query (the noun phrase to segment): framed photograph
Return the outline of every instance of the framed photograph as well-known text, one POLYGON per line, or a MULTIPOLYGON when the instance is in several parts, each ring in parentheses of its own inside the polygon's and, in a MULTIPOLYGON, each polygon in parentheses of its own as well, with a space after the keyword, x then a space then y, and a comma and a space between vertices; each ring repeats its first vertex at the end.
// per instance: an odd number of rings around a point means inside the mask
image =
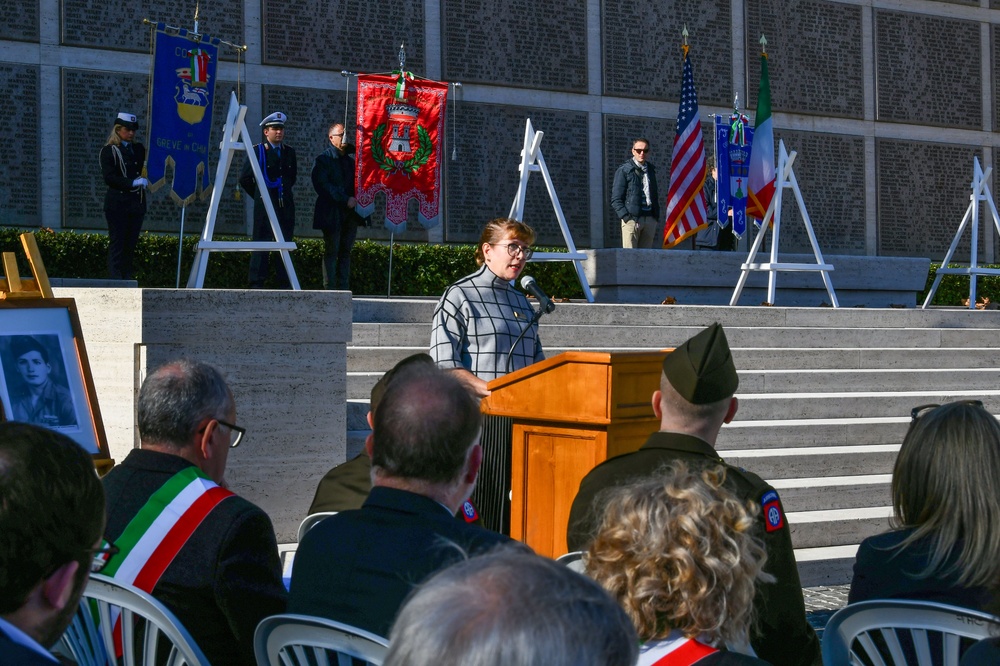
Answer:
POLYGON ((110 459, 109 451, 74 299, 8 299, 0 301, 0 398, 4 420, 33 423, 66 434, 97 459, 110 459))

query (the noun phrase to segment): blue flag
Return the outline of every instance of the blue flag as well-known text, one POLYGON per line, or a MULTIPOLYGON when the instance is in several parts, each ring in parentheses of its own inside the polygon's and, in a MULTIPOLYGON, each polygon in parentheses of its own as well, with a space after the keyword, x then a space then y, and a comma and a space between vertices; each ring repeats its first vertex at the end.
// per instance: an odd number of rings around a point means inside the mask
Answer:
POLYGON ((175 202, 183 206, 210 193, 208 157, 219 39, 190 33, 186 30, 169 28, 158 22, 155 40, 151 125, 148 155, 148 176, 151 190, 155 191, 167 183, 166 174, 168 164, 174 166, 170 194, 175 202))
POLYGON ((744 115, 736 112, 727 118, 717 114, 715 124, 717 169, 718 173, 717 193, 718 205, 718 223, 722 226, 728 225, 728 210, 733 209, 733 233, 739 238, 743 237, 747 229, 746 205, 747 201, 747 189, 753 129, 749 124, 749 119, 744 115))

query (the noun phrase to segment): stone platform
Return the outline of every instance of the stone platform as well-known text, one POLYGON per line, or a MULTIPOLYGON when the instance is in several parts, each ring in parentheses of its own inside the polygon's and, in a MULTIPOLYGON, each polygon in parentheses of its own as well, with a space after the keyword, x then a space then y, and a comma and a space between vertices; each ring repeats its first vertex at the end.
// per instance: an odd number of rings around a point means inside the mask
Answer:
MULTIPOLYGON (((679 305, 728 305, 748 255, 742 252, 641 249, 600 249, 584 251, 588 258, 583 265, 597 303, 659 304, 667 297, 673 297, 679 305)), ((877 257, 846 255, 827 255, 823 259, 835 269, 829 274, 841 307, 859 306, 885 308, 896 306, 915 307, 917 293, 926 286, 930 260, 925 258, 877 257)), ((831 302, 819 272, 778 272, 775 305, 817 307, 831 302)), ((767 300, 768 273, 754 270, 748 278, 737 305, 758 305, 767 300)), ((778 257, 780 263, 816 263, 813 255, 783 254, 778 257)), ((769 262, 768 253, 759 252, 754 263, 769 262)))

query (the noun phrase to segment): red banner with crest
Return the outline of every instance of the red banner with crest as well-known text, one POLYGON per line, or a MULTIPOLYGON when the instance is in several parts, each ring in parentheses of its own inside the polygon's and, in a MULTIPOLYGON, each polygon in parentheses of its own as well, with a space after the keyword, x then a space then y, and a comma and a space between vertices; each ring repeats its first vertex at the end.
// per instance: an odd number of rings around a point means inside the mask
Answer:
POLYGON ((408 200, 415 199, 419 202, 418 220, 426 229, 439 223, 443 138, 448 84, 424 79, 415 80, 410 73, 389 75, 358 75, 357 131, 356 212, 364 218, 374 211, 375 194, 382 192, 386 197, 386 229, 398 233, 406 230, 408 200))

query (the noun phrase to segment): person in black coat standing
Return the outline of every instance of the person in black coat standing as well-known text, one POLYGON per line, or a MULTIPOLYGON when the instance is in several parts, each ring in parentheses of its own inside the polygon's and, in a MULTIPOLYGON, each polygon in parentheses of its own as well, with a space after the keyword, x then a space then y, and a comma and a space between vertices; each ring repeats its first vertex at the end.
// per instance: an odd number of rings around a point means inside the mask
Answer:
POLYGON ((148 180, 142 176, 146 155, 145 146, 133 140, 138 126, 135 114, 122 112, 117 115, 110 135, 100 153, 99 159, 103 178, 108 187, 104 202, 104 209, 109 231, 108 273, 111 279, 133 280, 133 266, 135 250, 146 210, 145 189, 148 185, 148 180))
MULTIPOLYGON (((275 112, 265 118, 261 123, 265 140, 253 147, 251 156, 245 162, 239 180, 240 185, 254 200, 254 220, 252 241, 275 241, 258 185, 255 180, 249 159, 257 159, 262 171, 266 188, 275 211, 284 242, 292 241, 295 223, 295 209, 293 191, 297 176, 297 161, 294 149, 283 144, 284 130, 287 117, 283 112, 275 112)), ((251 256, 249 279, 251 289, 263 288, 268 275, 270 252, 254 252, 251 256)), ((281 288, 290 288, 290 283, 283 262, 279 261, 276 267, 277 279, 281 288)))
POLYGON ((352 145, 344 143, 345 128, 343 124, 336 123, 329 126, 328 137, 331 145, 316 157, 311 174, 312 184, 318 196, 314 208, 313 228, 322 231, 324 240, 323 282, 324 289, 349 290, 350 258, 360 218, 355 211, 355 162, 352 145))

